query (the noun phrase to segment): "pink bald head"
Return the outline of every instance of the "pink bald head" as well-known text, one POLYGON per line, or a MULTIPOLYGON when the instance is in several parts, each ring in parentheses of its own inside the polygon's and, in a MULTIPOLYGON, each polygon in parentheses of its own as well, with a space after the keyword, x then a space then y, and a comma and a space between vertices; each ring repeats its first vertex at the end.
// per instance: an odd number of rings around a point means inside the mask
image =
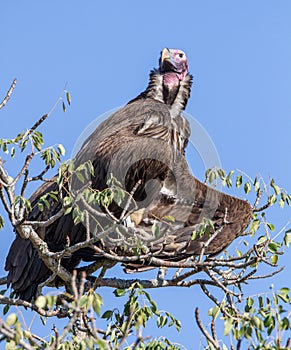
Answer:
POLYGON ((185 54, 182 50, 176 49, 172 49, 164 48, 161 52, 161 54, 159 64, 159 72, 162 74, 174 73, 179 80, 183 80, 187 74, 188 72, 188 63, 187 58, 185 54))

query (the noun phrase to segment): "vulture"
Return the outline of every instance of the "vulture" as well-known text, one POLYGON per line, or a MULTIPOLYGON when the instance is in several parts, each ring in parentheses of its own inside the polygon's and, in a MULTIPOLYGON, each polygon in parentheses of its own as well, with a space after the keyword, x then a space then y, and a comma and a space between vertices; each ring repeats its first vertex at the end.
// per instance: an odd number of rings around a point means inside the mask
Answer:
MULTIPOLYGON (((90 161, 95 171, 90 180, 90 188, 97 191, 105 191, 112 176, 118 180, 127 195, 120 201, 113 201, 107 209, 96 203, 90 203, 93 212, 104 214, 97 218, 91 213, 88 225, 83 222, 75 223, 72 213, 64 214, 43 230, 36 228, 36 232, 47 244, 51 251, 56 252, 88 239, 88 229, 91 235, 100 234, 100 240, 95 244, 105 251, 126 255, 137 255, 134 245, 141 241, 146 250, 163 260, 182 261, 190 257, 203 253, 208 256, 215 255, 222 251, 237 237, 243 234, 249 223, 252 215, 252 208, 248 202, 215 190, 196 179, 189 169, 185 156, 185 152, 190 134, 190 126, 183 113, 190 95, 192 77, 188 71, 188 62, 185 53, 181 50, 164 48, 161 52, 158 69, 151 70, 147 89, 100 124, 96 129, 85 141, 74 159, 76 166, 90 161), (210 230, 193 236, 205 219, 211 220, 210 230), (119 220, 119 229, 110 229, 114 221, 112 217, 119 220), (124 241, 133 242, 131 247, 122 245, 124 241), (119 239, 124 231, 124 238, 119 239)), ((12 287, 16 295, 25 300, 30 300, 35 297, 38 285, 45 281, 52 273, 39 256, 29 239, 22 238, 17 234, 11 246, 6 261, 5 268, 8 272, 8 285, 12 287)), ((61 210, 62 202, 50 199, 50 207, 40 210, 37 204, 42 196, 58 188, 56 176, 49 182, 45 182, 33 194, 30 199, 32 208, 27 214, 27 221, 41 221, 46 220, 61 210)), ((101 257, 94 249, 84 248, 62 259, 61 264, 70 271, 76 268, 81 261, 97 261, 101 257)), ((150 261, 138 261, 125 264, 125 272, 138 272, 154 267, 150 261)), ((73 193, 78 193, 83 185, 80 180, 72 175, 71 181, 65 185, 73 193)))

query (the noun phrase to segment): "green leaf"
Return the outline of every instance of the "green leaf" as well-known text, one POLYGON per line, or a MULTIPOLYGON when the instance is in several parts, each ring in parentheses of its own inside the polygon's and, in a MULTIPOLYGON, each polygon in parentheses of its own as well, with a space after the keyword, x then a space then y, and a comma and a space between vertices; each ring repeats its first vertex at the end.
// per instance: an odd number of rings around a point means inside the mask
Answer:
POLYGON ((263 308, 264 304, 264 300, 263 300, 262 296, 258 296, 259 306, 261 308, 263 308))
POLYGON ((167 324, 168 318, 165 316, 160 315, 157 319, 157 326, 160 328, 162 328, 167 324))
POLYGON ((260 182, 258 178, 256 177, 254 181, 254 185, 253 183, 254 187, 254 189, 257 193, 260 189, 260 182))
POLYGON ((281 288, 279 292, 281 293, 279 294, 284 294, 285 295, 289 293, 290 291, 291 290, 287 287, 282 287, 284 288, 281 288))
POLYGON ((54 306, 57 299, 57 297, 52 295, 47 295, 46 298, 47 304, 45 305, 49 308, 52 308, 54 306))
POLYGON ((95 312, 96 312, 99 316, 101 311, 101 307, 103 304, 103 300, 101 296, 97 293, 94 293, 93 301, 92 306, 95 312))
POLYGON ((115 289, 113 292, 116 297, 120 297, 125 295, 126 293, 127 292, 123 289, 115 289))
POLYGON ((289 303, 290 302, 290 298, 288 294, 278 294, 278 297, 286 303, 289 303))
POLYGON ((270 242, 268 245, 268 250, 273 253, 276 253, 278 249, 277 244, 274 242, 270 242))
POLYGON ((273 316, 269 315, 264 319, 264 325, 267 329, 267 333, 269 336, 272 332, 275 326, 275 318, 273 316))
POLYGON ((59 153, 63 156, 65 155, 65 149, 63 145, 62 144, 58 144, 57 148, 58 148, 59 153))
POLYGON ((155 222, 152 226, 152 227, 151 229, 153 234, 155 238, 159 237, 160 231, 160 226, 155 222))
POLYGON ((192 230, 191 240, 195 240, 198 234, 198 232, 194 230, 193 232, 192 230))
POLYGON ((224 323, 224 336, 229 335, 230 332, 233 327, 233 322, 234 320, 230 318, 227 318, 224 323))
POLYGON ((43 204, 41 203, 37 203, 38 207, 38 209, 42 212, 44 208, 43 204))
POLYGON ((4 228, 4 220, 2 216, 0 214, 0 230, 4 228))
POLYGON ((83 175, 79 172, 77 172, 76 175, 79 180, 83 183, 85 182, 85 179, 83 175))
POLYGON ((16 314, 14 313, 10 314, 7 318, 6 323, 10 326, 11 326, 15 325, 18 320, 18 318, 16 314))
POLYGON ((290 322, 288 318, 286 317, 285 316, 280 324, 280 329, 283 330, 288 330, 290 327, 290 322))
POLYGON ((212 171, 211 171, 209 175, 208 180, 210 184, 214 182, 214 181, 217 177, 217 176, 216 172, 212 171))
POLYGON ((242 175, 238 175, 236 178, 236 187, 239 188, 242 184, 242 175))
POLYGON ((280 187, 276 185, 275 184, 274 180, 272 179, 270 184, 271 186, 274 190, 276 195, 279 195, 281 191, 280 187))
POLYGON ((271 261, 273 265, 276 265, 278 261, 278 255, 274 255, 271 257, 271 261))
MULTIPOLYGON (((101 339, 97 339, 96 342, 97 346, 98 344, 98 349, 102 350, 106 350, 108 349, 108 345, 107 342, 101 339)), ((90 346, 87 348, 92 349, 93 349, 92 345, 90 348, 90 346)))
POLYGON ((225 179, 225 171, 222 169, 218 169, 217 174, 218 172, 218 174, 222 181, 223 180, 225 179))
POLYGON ((40 296, 36 299, 35 303, 37 307, 38 306, 40 308, 44 308, 46 306, 47 302, 46 297, 44 296, 40 296))
POLYGON ((260 225, 260 220, 258 219, 256 219, 252 221, 250 227, 250 233, 253 234, 259 229, 260 225))
POLYGON ((290 230, 289 230, 285 232, 284 241, 284 245, 288 247, 289 247, 289 246, 291 242, 291 234, 290 230))
POLYGON ((63 112, 66 112, 66 106, 63 100, 62 105, 63 112))
POLYGON ((167 220, 173 223, 175 222, 175 218, 174 217, 169 215, 170 216, 165 216, 161 219, 166 220, 167 220))
POLYGON ((4 153, 7 154, 9 153, 8 146, 7 148, 7 143, 5 142, 2 147, 4 153))
POLYGON ((83 295, 80 300, 80 307, 85 307, 86 310, 89 305, 89 299, 88 295, 83 295))
POLYGON ((102 318, 107 319, 107 320, 111 319, 112 315, 113 315, 113 311, 111 310, 107 310, 106 313, 105 311, 101 317, 102 318))
POLYGON ((259 237, 259 238, 257 242, 257 246, 258 245, 262 244, 266 242, 267 238, 266 236, 263 236, 259 237))
POLYGON ((63 203, 66 207, 67 206, 71 205, 73 201, 73 198, 70 196, 66 196, 65 198, 64 196, 63 203))
POLYGON ((65 215, 69 214, 72 210, 72 207, 69 207, 64 210, 64 215, 65 215))
POLYGON ((251 190, 251 184, 248 182, 246 182, 244 186, 244 190, 247 195, 251 190))
POLYGON ((220 308, 217 306, 212 307, 208 312, 208 314, 210 317, 211 315, 214 320, 218 317, 218 316, 220 313, 220 308))
POLYGON ((272 195, 268 197, 268 202, 271 204, 269 205, 273 205, 277 200, 277 198, 275 194, 272 195))
POLYGON ((232 180, 229 178, 226 179, 226 184, 228 188, 231 188, 232 186, 232 180))
POLYGON ((228 179, 230 179, 235 172, 234 170, 231 170, 227 176, 228 179))
POLYGON ((32 333, 28 330, 24 330, 23 334, 26 340, 27 338, 28 340, 32 338, 32 333))
POLYGON ((254 300, 250 297, 247 298, 247 303, 248 307, 252 307, 254 303, 254 300))
POLYGON ((13 340, 9 341, 8 341, 5 346, 5 350, 13 350, 17 349, 17 345, 15 341, 13 340))
POLYGON ((69 105, 71 104, 71 96, 69 92, 66 92, 66 98, 69 105))
POLYGON ((6 315, 8 312, 10 308, 10 305, 5 305, 3 309, 3 315, 6 315))
POLYGON ((12 147, 11 150, 11 157, 14 158, 15 154, 15 147, 12 147))
POLYGON ((263 330, 263 323, 261 319, 257 316, 253 316, 251 320, 252 321, 252 325, 253 323, 257 329, 262 330, 263 330))

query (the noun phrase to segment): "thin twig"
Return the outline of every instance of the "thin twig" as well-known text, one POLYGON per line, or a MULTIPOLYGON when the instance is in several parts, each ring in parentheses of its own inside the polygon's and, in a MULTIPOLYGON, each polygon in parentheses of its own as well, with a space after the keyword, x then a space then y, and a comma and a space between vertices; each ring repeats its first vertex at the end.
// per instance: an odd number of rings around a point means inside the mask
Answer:
POLYGON ((136 202, 134 201, 133 197, 138 187, 141 183, 141 180, 138 180, 132 189, 132 190, 129 195, 128 199, 121 214, 120 218, 120 222, 122 222, 125 218, 125 216, 132 201, 134 204, 135 208, 134 210, 138 209, 137 208, 136 202))
POLYGON ((30 225, 36 228, 44 228, 49 226, 52 224, 62 216, 63 216, 65 207, 64 209, 63 207, 61 210, 54 215, 50 217, 50 218, 45 221, 25 221, 24 220, 23 225, 30 225))
POLYGON ((214 347, 216 350, 220 350, 221 349, 217 341, 211 336, 203 325, 200 318, 198 306, 195 310, 195 319, 198 326, 201 331, 207 339, 214 347))
POLYGON ((253 209, 254 212, 257 208, 261 198, 263 194, 263 191, 258 191, 257 193, 255 202, 252 209, 253 209))
POLYGON ((49 116, 49 112, 48 114, 45 114, 39 118, 39 119, 28 131, 26 135, 26 137, 27 137, 33 133, 47 118, 49 116))
POLYGON ((260 212, 270 207, 271 206, 271 202, 269 200, 267 203, 259 208, 257 208, 253 209, 253 212, 260 212))
POLYGON ((265 279, 273 276, 279 273, 285 269, 285 267, 281 267, 281 268, 277 270, 272 272, 273 273, 262 275, 250 276, 247 278, 251 280, 256 279, 265 279))
POLYGON ((1 278, 0 279, 0 285, 7 285, 7 277, 3 277, 1 278))
POLYGON ((10 98, 16 86, 17 81, 18 80, 14 79, 5 97, 1 103, 0 105, 0 109, 1 109, 6 105, 10 98))
POLYGON ((92 287, 94 291, 97 287, 98 287, 98 285, 103 278, 104 278, 106 271, 110 268, 116 264, 114 262, 110 262, 112 263, 103 266, 101 271, 99 275, 94 282, 92 287))
POLYGON ((62 312, 64 311, 56 310, 45 310, 39 307, 32 303, 28 302, 24 300, 13 298, 9 298, 2 295, 0 295, 0 304, 10 305, 17 306, 22 306, 26 308, 28 308, 36 312, 40 315, 46 317, 51 317, 63 315, 62 316, 67 316, 69 314, 62 312))
POLYGON ((28 178, 28 182, 31 182, 40 180, 44 180, 43 177, 50 169, 51 168, 50 165, 47 165, 42 172, 35 176, 28 178))
POLYGON ((25 173, 27 171, 30 164, 34 156, 34 155, 33 151, 31 154, 27 155, 24 163, 21 169, 12 182, 10 182, 9 186, 15 186, 15 185, 18 181, 25 173))
POLYGON ((227 216, 228 208, 225 208, 224 218, 223 225, 212 234, 207 241, 203 244, 199 257, 199 262, 202 262, 204 254, 206 249, 210 244, 217 236, 223 229, 227 223, 227 216))

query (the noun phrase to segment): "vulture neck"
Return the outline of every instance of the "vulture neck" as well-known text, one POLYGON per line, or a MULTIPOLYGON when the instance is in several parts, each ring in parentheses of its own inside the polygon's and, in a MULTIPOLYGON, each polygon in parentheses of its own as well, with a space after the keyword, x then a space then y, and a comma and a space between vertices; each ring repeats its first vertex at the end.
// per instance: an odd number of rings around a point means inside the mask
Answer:
POLYGON ((150 73, 150 81, 147 88, 143 94, 143 98, 151 98, 163 103, 169 106, 171 115, 174 118, 178 116, 186 107, 188 100, 190 96, 190 92, 192 83, 192 76, 188 73, 183 80, 180 80, 176 73, 170 73, 161 74, 155 70, 150 73))

